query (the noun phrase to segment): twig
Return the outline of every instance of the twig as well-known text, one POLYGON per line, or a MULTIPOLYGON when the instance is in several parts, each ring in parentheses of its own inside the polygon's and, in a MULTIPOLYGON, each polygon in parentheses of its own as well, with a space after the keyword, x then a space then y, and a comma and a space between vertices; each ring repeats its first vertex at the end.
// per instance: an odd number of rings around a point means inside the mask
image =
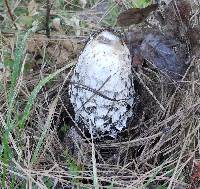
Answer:
POLYGON ((111 98, 105 95, 98 91, 100 89, 97 90, 83 84, 77 82, 69 81, 69 84, 71 84, 75 86, 77 88, 81 88, 85 90, 89 91, 95 94, 96 95, 101 96, 101 97, 111 101, 123 101, 128 100, 126 98, 122 99, 119 99, 111 98))
POLYGON ((16 26, 14 17, 9 6, 9 4, 7 0, 4 0, 5 5, 7 9, 9 15, 12 21, 15 28, 16 30, 17 28, 17 26, 16 26))
MULTIPOLYGON (((81 107, 76 111, 78 111, 82 108, 83 108, 85 104, 89 102, 96 94, 95 92, 87 101, 83 103, 81 107)), ((107 82, 111 77, 110 75, 106 80, 97 91, 100 91, 107 82)))
POLYGON ((46 12, 46 35, 49 39, 50 37, 50 30, 49 26, 50 14, 51 5, 50 4, 50 0, 47 0, 46 3, 47 3, 46 12))
POLYGON ((166 112, 166 109, 164 107, 159 101, 153 93, 148 87, 148 86, 145 85, 145 84, 138 73, 137 72, 133 70, 140 82, 143 86, 148 92, 159 106, 163 112, 166 112))

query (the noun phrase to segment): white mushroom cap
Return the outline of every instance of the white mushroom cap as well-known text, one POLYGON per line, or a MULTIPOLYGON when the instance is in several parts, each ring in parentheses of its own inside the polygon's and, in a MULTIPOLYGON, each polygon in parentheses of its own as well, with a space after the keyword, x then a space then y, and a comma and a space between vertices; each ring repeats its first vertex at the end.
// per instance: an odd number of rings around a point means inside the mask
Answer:
POLYGON ((88 42, 83 51, 79 57, 78 62, 75 68, 74 73, 71 79, 72 83, 70 87, 70 99, 75 111, 75 120, 84 122, 86 128, 89 128, 88 124, 91 124, 93 129, 93 133, 99 132, 102 133, 108 132, 113 137, 127 125, 127 119, 132 116, 133 112, 131 107, 133 107, 135 101, 134 96, 133 77, 131 71, 131 64, 130 53, 126 45, 122 43, 119 37, 108 31, 103 31, 88 42))

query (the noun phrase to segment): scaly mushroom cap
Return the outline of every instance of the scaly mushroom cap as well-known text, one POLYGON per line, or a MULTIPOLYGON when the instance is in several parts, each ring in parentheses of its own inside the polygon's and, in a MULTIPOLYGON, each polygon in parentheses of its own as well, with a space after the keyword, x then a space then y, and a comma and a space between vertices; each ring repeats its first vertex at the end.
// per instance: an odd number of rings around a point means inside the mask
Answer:
POLYGON ((108 31, 103 31, 95 37, 90 39, 80 56, 76 65, 69 89, 70 99, 75 111, 75 121, 83 123, 85 127, 89 130, 90 126, 92 127, 93 134, 107 134, 112 137, 116 137, 117 133, 127 126, 127 121, 133 114, 133 107, 135 103, 135 93, 133 83, 133 76, 131 70, 131 62, 130 53, 126 45, 122 43, 119 37, 108 31))

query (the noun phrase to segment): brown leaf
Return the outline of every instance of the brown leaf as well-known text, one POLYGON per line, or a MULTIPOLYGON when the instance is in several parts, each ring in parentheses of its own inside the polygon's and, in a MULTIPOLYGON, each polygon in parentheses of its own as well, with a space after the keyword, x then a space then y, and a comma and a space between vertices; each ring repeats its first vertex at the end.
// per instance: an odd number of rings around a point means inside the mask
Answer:
POLYGON ((34 37, 29 39, 27 43, 27 48, 28 52, 33 53, 39 53, 41 52, 43 47, 45 46, 46 42, 46 37, 45 37, 42 35, 35 35, 34 37))
POLYGON ((158 6, 157 4, 152 4, 144 8, 131 8, 123 12, 118 16, 117 21, 120 26, 128 26, 133 24, 137 24, 143 22, 148 16, 151 12, 156 10, 158 6))

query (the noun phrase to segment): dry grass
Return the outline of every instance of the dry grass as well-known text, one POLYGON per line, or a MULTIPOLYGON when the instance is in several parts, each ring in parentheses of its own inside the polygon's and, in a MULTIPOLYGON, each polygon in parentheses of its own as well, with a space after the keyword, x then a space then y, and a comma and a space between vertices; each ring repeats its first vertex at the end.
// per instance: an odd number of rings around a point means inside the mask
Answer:
MULTIPOLYGON (((115 140, 93 140, 79 135, 74 128, 81 130, 73 119, 73 112, 69 102, 67 88, 69 79, 78 56, 90 34, 106 26, 115 26, 116 18, 120 9, 115 1, 94 1, 90 0, 85 8, 81 9, 81 3, 77 5, 77 1, 72 1, 68 4, 63 1, 56 1, 52 7, 51 38, 46 37, 42 21, 45 10, 45 3, 41 1, 31 4, 11 0, 10 5, 16 17, 15 21, 18 33, 13 26, 13 22, 10 17, 6 15, 6 9, 0 12, 0 18, 5 18, 0 22, 2 29, 0 36, 1 41, 0 74, 0 161, 1 177, 0 184, 2 188, 94 188, 93 180, 96 184, 96 188, 128 188, 138 189, 142 188, 157 189, 169 189, 173 188, 180 189, 194 189, 199 187, 200 178, 200 121, 199 117, 200 95, 200 61, 194 53, 192 60, 185 76, 179 84, 166 83, 165 77, 159 75, 153 79, 148 76, 148 69, 141 72, 136 72, 141 89, 140 95, 141 107, 138 121, 130 126, 121 137, 115 140), (22 11, 22 7, 29 7, 28 17, 22 17, 22 11), (31 30, 30 19, 36 24, 37 30, 31 30), (54 18, 61 18, 61 23, 54 18), (39 13, 34 15, 34 11, 39 13)), ((199 13, 199 3, 191 0, 194 10, 193 23, 197 24, 197 17, 199 13)), ((131 7, 131 1, 125 1, 124 6, 131 7)))

